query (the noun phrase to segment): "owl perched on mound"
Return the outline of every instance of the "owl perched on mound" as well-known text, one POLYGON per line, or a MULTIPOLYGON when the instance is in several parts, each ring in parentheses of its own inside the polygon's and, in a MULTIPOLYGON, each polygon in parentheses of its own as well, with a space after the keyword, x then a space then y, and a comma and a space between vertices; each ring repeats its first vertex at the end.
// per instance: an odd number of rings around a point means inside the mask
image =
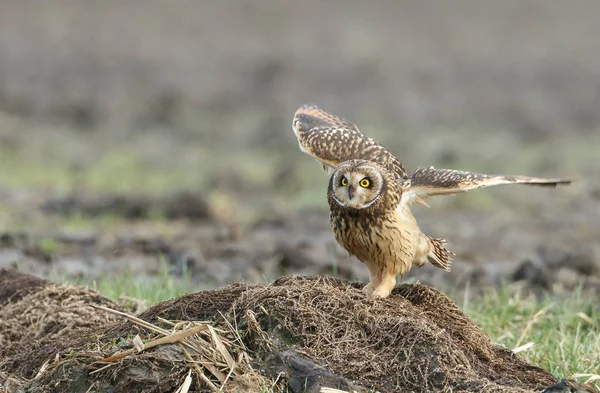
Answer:
POLYGON ((411 210, 411 205, 416 202, 427 206, 425 199, 431 196, 464 192, 478 188, 503 184, 523 184, 554 187, 559 184, 570 184, 569 180, 507 175, 489 175, 446 169, 418 168, 409 176, 398 159, 380 144, 360 132, 356 126, 335 115, 327 113, 314 105, 305 105, 298 109, 294 117, 293 126, 301 150, 321 162, 325 170, 331 175, 327 193, 330 210, 330 222, 336 239, 344 248, 367 266, 371 280, 363 289, 374 297, 387 297, 393 289, 397 275, 403 276, 414 265, 421 266, 428 262, 445 270, 450 271, 451 253, 444 246, 446 240, 433 238, 421 232, 411 210))

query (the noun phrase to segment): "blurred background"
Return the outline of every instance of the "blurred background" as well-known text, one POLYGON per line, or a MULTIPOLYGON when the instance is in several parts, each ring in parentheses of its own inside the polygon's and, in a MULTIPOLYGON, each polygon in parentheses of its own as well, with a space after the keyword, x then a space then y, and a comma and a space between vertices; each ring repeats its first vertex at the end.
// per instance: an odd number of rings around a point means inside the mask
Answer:
POLYGON ((0 266, 52 277, 98 279, 127 274, 143 278, 164 274, 193 278, 197 290, 236 281, 261 282, 289 274, 331 274, 347 279, 368 279, 366 269, 336 246, 329 228, 325 195, 327 178, 315 161, 300 152, 291 128, 292 115, 301 104, 314 103, 353 122, 396 154, 410 172, 421 165, 494 173, 512 173, 573 179, 572 186, 555 189, 500 187, 430 201, 431 208, 414 209, 423 229, 433 236, 447 238, 456 256, 452 274, 427 266, 414 270, 406 277, 453 291, 520 280, 542 291, 600 287, 600 14, 600 3, 592 1, 329 1, 205 1, 109 0, 90 2, 59 0, 32 3, 20 0, 0 1, 0 266))

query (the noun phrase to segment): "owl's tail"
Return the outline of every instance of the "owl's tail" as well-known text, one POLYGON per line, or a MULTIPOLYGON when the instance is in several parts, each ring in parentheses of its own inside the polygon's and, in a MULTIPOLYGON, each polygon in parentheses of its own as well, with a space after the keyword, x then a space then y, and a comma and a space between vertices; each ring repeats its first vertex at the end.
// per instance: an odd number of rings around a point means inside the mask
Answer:
POLYGON ((454 254, 445 247, 446 241, 445 239, 435 238, 425 235, 430 247, 427 256, 428 261, 433 265, 447 271, 450 271, 452 261, 452 257, 454 254))

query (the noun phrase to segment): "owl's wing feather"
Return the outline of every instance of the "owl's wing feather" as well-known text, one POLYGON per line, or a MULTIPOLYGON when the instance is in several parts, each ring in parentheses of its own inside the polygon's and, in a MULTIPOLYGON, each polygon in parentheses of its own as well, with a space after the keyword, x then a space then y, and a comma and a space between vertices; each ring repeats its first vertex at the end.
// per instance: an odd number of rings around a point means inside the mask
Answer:
POLYGON ((293 121, 293 130, 298 139, 299 146, 302 151, 316 159, 324 165, 324 169, 334 168, 344 161, 355 159, 362 159, 375 162, 392 172, 397 179, 408 179, 408 175, 400 162, 394 155, 373 139, 362 134, 355 125, 338 116, 327 112, 312 104, 308 104, 301 107, 296 111, 293 121))
POLYGON ((410 178, 410 186, 405 189, 402 196, 401 205, 408 205, 414 202, 423 203, 426 198, 437 195, 447 195, 461 193, 480 188, 505 184, 522 184, 547 187, 555 187, 560 184, 570 184, 571 180, 559 179, 552 179, 515 175, 491 175, 447 169, 436 169, 431 167, 429 168, 419 168, 413 172, 410 178))

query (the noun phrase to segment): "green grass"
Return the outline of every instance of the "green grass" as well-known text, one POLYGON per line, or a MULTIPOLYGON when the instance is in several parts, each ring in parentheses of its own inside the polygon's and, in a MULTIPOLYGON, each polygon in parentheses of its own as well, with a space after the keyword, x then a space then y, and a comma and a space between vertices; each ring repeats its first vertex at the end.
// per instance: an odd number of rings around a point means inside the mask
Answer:
POLYGON ((129 273, 123 275, 93 280, 82 278, 67 280, 63 277, 55 276, 50 278, 56 281, 65 281, 75 285, 87 286, 101 293, 105 296, 117 302, 123 297, 138 299, 145 302, 149 305, 158 302, 190 293, 208 289, 207 285, 192 279, 185 271, 183 277, 176 277, 170 274, 164 262, 160 274, 153 277, 136 277, 129 273))
POLYGON ((42 238, 38 240, 37 244, 38 246, 44 253, 52 255, 60 251, 61 247, 61 243, 51 238, 42 238))
POLYGON ((517 286, 512 285, 493 290, 478 298, 460 300, 461 307, 484 332, 491 337, 494 342, 512 349, 531 342, 534 346, 520 353, 532 363, 549 371, 557 377, 567 377, 577 374, 600 374, 600 310, 597 297, 587 298, 583 296, 581 290, 577 290, 567 295, 546 295, 541 300, 532 295, 525 295, 517 286))
MULTIPOLYGON (((511 349, 532 342, 534 346, 519 353, 532 363, 549 371, 559 378, 570 377, 576 374, 600 374, 600 311, 597 298, 585 298, 579 289, 565 296, 549 295, 539 299, 532 295, 525 295, 517 285, 506 285, 496 290, 489 290, 482 297, 457 299, 461 307, 484 332, 496 343, 511 349)), ((112 299, 118 300, 121 295, 146 300, 149 304, 203 289, 189 277, 177 279, 170 275, 164 268, 162 273, 158 278, 143 280, 130 276, 92 281, 81 280, 75 283, 90 286, 112 299)), ((586 377, 577 377, 581 382, 585 382, 586 377)))

